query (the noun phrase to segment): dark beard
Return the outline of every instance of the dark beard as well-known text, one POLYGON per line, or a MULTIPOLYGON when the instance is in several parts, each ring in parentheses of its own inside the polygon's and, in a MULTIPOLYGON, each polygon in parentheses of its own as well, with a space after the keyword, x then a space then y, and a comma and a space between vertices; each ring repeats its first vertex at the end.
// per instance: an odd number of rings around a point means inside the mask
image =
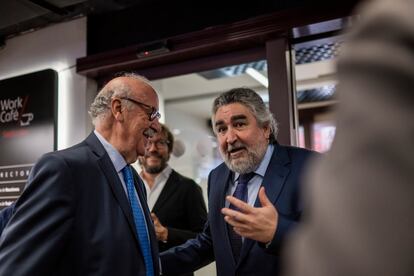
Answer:
POLYGON ((264 156, 266 152, 267 145, 258 144, 253 147, 248 147, 242 143, 239 142, 234 145, 229 145, 228 148, 231 151, 232 148, 245 148, 247 151, 247 157, 242 160, 234 160, 229 157, 228 152, 222 152, 221 148, 220 151, 224 161, 230 170, 241 174, 245 174, 254 171, 258 167, 264 156))
POLYGON ((148 167, 150 166, 144 166, 146 172, 152 174, 157 174, 161 173, 166 166, 165 162, 161 162, 163 163, 158 166, 154 166, 148 167))
POLYGON ((166 160, 160 156, 157 156, 160 160, 161 161, 159 165, 155 166, 149 166, 146 162, 146 160, 144 160, 143 165, 144 168, 147 173, 154 174, 158 174, 162 172, 165 168, 167 165, 167 160, 166 160))

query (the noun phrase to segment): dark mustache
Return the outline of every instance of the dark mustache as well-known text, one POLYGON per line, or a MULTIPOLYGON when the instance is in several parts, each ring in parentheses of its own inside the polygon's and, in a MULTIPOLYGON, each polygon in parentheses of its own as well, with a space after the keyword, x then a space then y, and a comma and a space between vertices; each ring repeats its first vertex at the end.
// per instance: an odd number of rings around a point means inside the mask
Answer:
POLYGON ((146 157, 156 157, 162 159, 162 158, 161 154, 160 154, 156 152, 150 152, 152 153, 147 153, 143 156, 146 157))
POLYGON ((228 144, 227 147, 227 152, 230 153, 231 151, 236 150, 242 148, 246 148, 245 144, 241 142, 237 142, 233 144, 228 144))

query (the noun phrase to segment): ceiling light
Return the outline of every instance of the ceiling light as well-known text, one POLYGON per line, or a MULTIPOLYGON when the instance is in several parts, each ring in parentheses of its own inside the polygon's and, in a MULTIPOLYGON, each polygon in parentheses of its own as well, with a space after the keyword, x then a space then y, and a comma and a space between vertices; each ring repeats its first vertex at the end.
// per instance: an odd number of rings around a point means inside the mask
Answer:
POLYGON ((268 78, 264 75, 255 69, 253 68, 247 68, 245 72, 246 72, 247 76, 248 75, 261 84, 265 87, 268 88, 268 78))

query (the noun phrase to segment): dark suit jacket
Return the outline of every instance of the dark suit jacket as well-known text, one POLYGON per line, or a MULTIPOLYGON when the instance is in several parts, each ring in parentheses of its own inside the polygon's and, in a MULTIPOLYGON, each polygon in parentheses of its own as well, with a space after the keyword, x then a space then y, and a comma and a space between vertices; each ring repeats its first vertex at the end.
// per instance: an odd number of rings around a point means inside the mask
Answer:
POLYGON ((13 203, 13 204, 4 208, 0 211, 0 234, 1 236, 2 232, 10 219, 12 215, 14 208, 15 203, 13 203))
POLYGON ((193 180, 179 174, 173 170, 170 175, 157 201, 152 210, 160 220, 163 225, 168 228, 168 240, 166 243, 162 242, 159 243, 160 252, 164 251, 174 246, 180 245, 184 243, 188 240, 195 237, 198 233, 202 232, 205 223, 207 219, 207 215, 206 206, 203 197, 201 188, 193 180))
MULTIPOLYGON (((245 275, 277 275, 279 267, 279 252, 281 243, 289 231, 297 224, 302 212, 302 207, 299 200, 299 178, 301 174, 306 160, 311 155, 311 151, 292 147, 281 146, 276 144, 262 184, 266 189, 266 194, 276 207, 279 213, 278 227, 274 239, 268 248, 255 241, 246 239, 243 245, 239 262, 236 264, 233 256, 227 230, 227 225, 221 212, 221 208, 225 207, 225 197, 230 179, 233 175, 226 165, 222 164, 212 171, 209 176, 209 207, 208 222, 203 232, 182 246, 174 248, 161 254, 161 260, 163 272, 179 272, 197 269, 215 260, 218 276, 245 275)), ((254 206, 260 206, 258 198, 254 206)))
MULTIPOLYGON (((0 275, 73 275, 129 275, 133 276, 145 275, 145 266, 139 246, 130 206, 118 176, 108 155, 96 136, 92 133, 85 141, 66 150, 49 153, 43 156, 32 169, 26 188, 16 204, 15 212, 0 239, 0 275)), ((148 225, 154 263, 154 269, 157 276, 159 269, 157 244, 147 205, 143 204, 148 225)), ((145 202, 142 182, 135 184, 141 202, 145 202)))
MULTIPOLYGON (((201 188, 193 180, 179 174, 173 170, 170 175, 157 201, 152 210, 158 217, 163 225, 168 228, 168 242, 159 242, 159 246, 160 252, 164 251, 174 246, 180 245, 184 243, 188 240, 195 237, 198 233, 202 232, 205 223, 207 219, 207 215, 206 206, 203 197, 201 188)), ((193 275, 192 273, 178 275, 185 276, 193 275)), ((170 276, 179 274, 167 274, 170 276)))

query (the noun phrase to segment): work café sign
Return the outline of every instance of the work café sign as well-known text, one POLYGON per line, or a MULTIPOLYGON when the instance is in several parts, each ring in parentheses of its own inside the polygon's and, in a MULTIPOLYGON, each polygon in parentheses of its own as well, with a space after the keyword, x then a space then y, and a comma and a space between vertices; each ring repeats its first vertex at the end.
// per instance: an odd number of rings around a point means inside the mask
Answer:
POLYGON ((57 84, 58 80, 56 71, 49 69, 8 79, 0 80, 0 209, 9 205, 17 199, 23 190, 32 167, 38 158, 44 153, 55 150, 56 146, 56 125, 57 115, 56 111, 57 101, 57 84))

